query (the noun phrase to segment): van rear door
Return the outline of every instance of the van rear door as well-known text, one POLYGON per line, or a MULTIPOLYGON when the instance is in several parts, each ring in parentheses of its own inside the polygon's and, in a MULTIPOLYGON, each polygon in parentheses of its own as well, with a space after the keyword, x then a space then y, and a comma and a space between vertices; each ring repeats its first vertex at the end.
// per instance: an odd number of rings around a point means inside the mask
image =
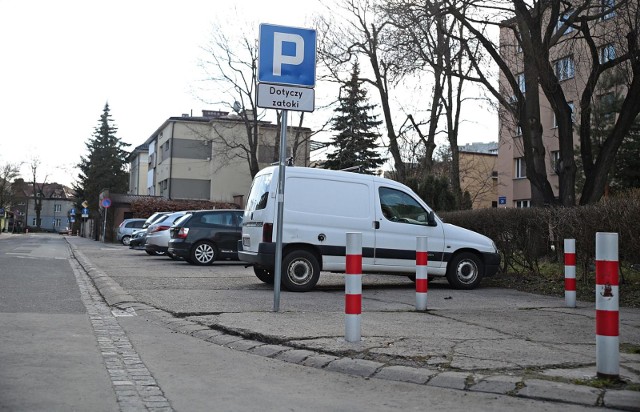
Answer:
POLYGON ((264 225, 273 225, 274 215, 274 206, 270 204, 273 200, 270 194, 272 180, 274 175, 273 168, 267 169, 255 176, 247 202, 243 218, 242 231, 242 243, 244 251, 257 252, 259 245, 263 240, 263 231, 264 225))
POLYGON ((442 223, 437 222, 437 226, 428 226, 428 218, 429 210, 411 194, 397 187, 392 187, 376 182, 376 190, 378 195, 375 207, 377 224, 378 228, 375 232, 375 265, 380 271, 410 272, 414 270, 416 262, 416 248, 418 236, 428 236, 428 267, 433 269, 445 267, 443 260, 444 236, 442 223))

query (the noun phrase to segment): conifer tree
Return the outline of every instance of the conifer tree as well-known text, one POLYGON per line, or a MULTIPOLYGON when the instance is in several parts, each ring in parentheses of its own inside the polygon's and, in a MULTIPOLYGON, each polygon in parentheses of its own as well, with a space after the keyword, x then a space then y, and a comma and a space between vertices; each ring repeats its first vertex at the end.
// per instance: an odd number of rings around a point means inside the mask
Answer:
POLYGON ((98 228, 99 209, 99 195, 104 189, 108 189, 111 193, 126 193, 128 185, 127 157, 129 153, 124 149, 131 144, 122 142, 116 135, 117 129, 110 114, 109 104, 106 102, 98 125, 95 129, 92 137, 85 143, 89 155, 81 157, 81 161, 77 166, 80 170, 77 182, 74 186, 79 204, 85 201, 89 204, 90 217, 94 219, 98 228))
POLYGON ((330 145, 334 147, 334 152, 328 154, 325 164, 325 168, 338 170, 356 166, 360 166, 361 172, 371 174, 385 162, 376 150, 378 146, 377 142, 380 136, 376 129, 383 121, 376 120, 377 116, 369 114, 376 106, 368 104, 367 91, 361 87, 363 82, 359 80, 359 66, 355 62, 350 80, 342 85, 339 100, 339 106, 333 111, 337 114, 331 120, 332 130, 338 132, 333 137, 330 145))

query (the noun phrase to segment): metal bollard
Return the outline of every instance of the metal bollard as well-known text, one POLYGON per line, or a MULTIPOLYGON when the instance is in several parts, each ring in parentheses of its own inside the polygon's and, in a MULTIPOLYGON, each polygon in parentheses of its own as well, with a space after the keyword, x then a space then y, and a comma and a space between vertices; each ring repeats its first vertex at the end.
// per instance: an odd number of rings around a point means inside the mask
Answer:
POLYGON ((597 376, 608 378, 619 378, 619 274, 618 251, 618 234, 598 232, 596 236, 596 358, 597 376))
POLYGON ((362 234, 358 232, 351 232, 346 234, 346 260, 345 283, 345 340, 349 342, 359 342, 361 339, 361 317, 362 295, 362 234))
POLYGON ((427 309, 428 278, 428 272, 427 268, 428 262, 428 240, 426 236, 417 236, 416 259, 416 276, 415 280, 416 296, 416 310, 423 311, 427 309))
POLYGON ((575 239, 564 239, 564 262, 565 284, 565 303, 567 307, 576 308, 576 258, 575 239))

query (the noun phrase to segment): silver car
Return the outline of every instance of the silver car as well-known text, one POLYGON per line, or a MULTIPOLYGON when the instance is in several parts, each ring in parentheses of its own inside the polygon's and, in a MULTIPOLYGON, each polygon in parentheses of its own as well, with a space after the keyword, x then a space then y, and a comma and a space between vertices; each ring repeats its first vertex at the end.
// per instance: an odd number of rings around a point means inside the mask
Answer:
POLYGON ((134 218, 132 219, 126 219, 118 226, 117 233, 117 241, 122 243, 123 245, 128 246, 133 232, 138 230, 142 228, 146 220, 147 219, 134 218))
POLYGON ((146 253, 150 255, 163 255, 167 253, 170 236, 169 228, 173 225, 174 222, 187 213, 187 211, 181 211, 168 214, 156 221, 147 228, 145 247, 146 253))

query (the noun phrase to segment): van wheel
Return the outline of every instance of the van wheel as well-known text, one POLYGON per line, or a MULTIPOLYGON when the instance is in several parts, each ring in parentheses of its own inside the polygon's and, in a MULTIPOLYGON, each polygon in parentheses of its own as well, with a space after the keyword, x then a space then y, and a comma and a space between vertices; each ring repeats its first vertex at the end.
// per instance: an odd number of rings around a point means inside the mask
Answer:
POLYGON ((218 254, 216 247, 212 244, 208 242, 197 242, 192 248, 190 254, 190 258, 193 263, 197 265, 211 265, 216 259, 218 254))
POLYGON ((274 282, 274 275, 273 270, 253 266, 254 273, 258 279, 267 284, 273 284, 274 282))
POLYGON ((287 254, 283 260, 283 270, 281 282, 283 287, 288 290, 294 292, 304 292, 312 290, 318 281, 320 273, 319 264, 317 259, 314 254, 304 250, 296 250, 287 254))
POLYGON ((479 285, 484 273, 484 266, 476 254, 468 252, 464 252, 455 255, 448 265, 446 277, 450 285, 456 289, 465 289, 467 290, 476 288, 479 285))

